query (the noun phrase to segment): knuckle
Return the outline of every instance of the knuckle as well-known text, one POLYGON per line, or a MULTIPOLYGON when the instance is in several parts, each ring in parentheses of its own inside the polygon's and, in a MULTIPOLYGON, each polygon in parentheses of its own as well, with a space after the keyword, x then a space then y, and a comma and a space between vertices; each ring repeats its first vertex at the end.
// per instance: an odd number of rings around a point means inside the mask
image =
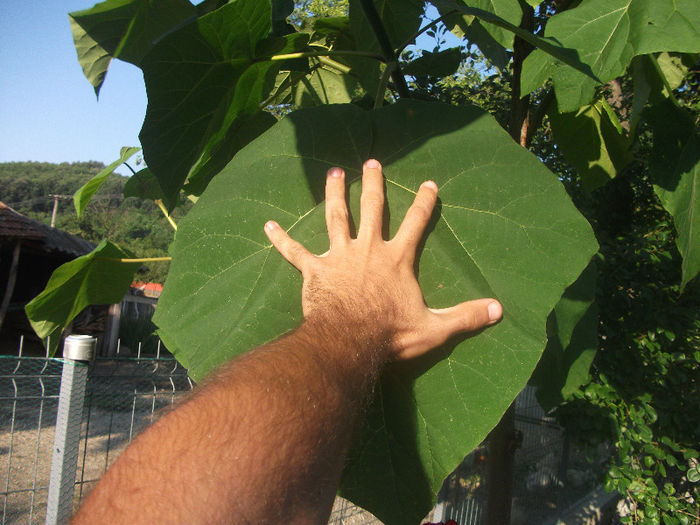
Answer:
POLYGON ((409 211, 412 216, 416 219, 420 220, 422 222, 427 222, 430 218, 432 211, 426 206, 421 203, 415 203, 409 211))
POLYGON ((364 192, 361 197, 361 203, 365 205, 373 205, 382 206, 384 202, 384 195, 380 192, 364 192))
POLYGON ((330 224, 337 225, 341 225, 347 222, 348 218, 348 213, 346 208, 333 207, 327 210, 327 219, 330 224))

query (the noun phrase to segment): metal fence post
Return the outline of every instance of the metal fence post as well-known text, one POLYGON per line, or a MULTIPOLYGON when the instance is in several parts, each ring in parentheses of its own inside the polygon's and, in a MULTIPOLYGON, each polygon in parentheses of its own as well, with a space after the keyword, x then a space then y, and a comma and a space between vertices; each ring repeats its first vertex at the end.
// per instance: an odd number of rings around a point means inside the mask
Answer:
POLYGON ((72 514, 74 486, 78 455, 84 397, 88 371, 88 364, 94 355, 96 338, 85 335, 66 337, 63 353, 64 361, 61 382, 48 494, 46 521, 46 525, 61 525, 68 522, 72 514))

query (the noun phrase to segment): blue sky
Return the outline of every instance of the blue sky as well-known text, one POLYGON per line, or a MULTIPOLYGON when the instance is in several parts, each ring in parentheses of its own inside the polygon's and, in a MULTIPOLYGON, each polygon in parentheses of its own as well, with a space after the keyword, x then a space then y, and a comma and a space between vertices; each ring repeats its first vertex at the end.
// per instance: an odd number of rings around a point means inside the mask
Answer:
POLYGON ((107 164, 118 158, 121 146, 139 146, 138 135, 146 109, 146 96, 140 69, 117 60, 112 63, 98 101, 92 87, 82 74, 74 49, 67 12, 93 7, 95 2, 82 0, 8 1, 2 1, 2 15, 0 19, 0 162, 27 161, 67 162, 97 160, 107 164))
MULTIPOLYGON (((0 162, 23 161, 69 162, 95 160, 108 164, 117 159, 121 146, 139 146, 138 135, 145 113, 147 99, 141 73, 135 66, 119 61, 113 61, 97 101, 92 87, 83 75, 76 56, 67 15, 71 11, 90 8, 96 3, 91 0, 15 0, 2 2, 0 21, 0 162)), ((118 173, 129 174, 123 166, 118 173)), ((426 46, 432 47, 432 40, 426 46)))

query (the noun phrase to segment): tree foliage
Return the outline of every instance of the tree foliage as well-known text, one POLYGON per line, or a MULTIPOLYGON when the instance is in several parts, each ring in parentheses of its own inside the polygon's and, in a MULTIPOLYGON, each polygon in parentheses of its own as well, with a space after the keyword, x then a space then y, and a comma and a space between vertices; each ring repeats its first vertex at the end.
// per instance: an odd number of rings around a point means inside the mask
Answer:
MULTIPOLYGON (((0 184, 3 188, 3 201, 21 213, 44 224, 50 224, 55 200, 49 195, 60 195, 55 222, 56 227, 90 241, 96 245, 106 239, 139 256, 148 258, 168 256, 168 246, 173 240, 173 229, 153 202, 125 197, 124 193, 127 178, 114 173, 107 177, 101 187, 87 205, 79 219, 72 202, 67 198, 105 169, 104 164, 97 162, 63 163, 59 164, 33 162, 0 163, 0 184)), ((138 279, 153 282, 164 283, 170 265, 166 262, 150 262, 139 267, 138 279)), ((175 211, 176 218, 185 212, 188 207, 175 211)))
MULTIPOLYGON (((442 479, 496 422, 531 373, 542 350, 542 367, 533 378, 544 402, 612 421, 620 459, 610 467, 607 486, 621 490, 639 504, 629 520, 644 523, 688 523, 688 497, 697 499, 698 466, 691 445, 699 430, 676 428, 668 385, 684 392, 683 415, 696 408, 698 355, 687 350, 697 343, 697 324, 679 314, 677 328, 635 324, 646 299, 656 295, 666 312, 685 312, 697 296, 697 274, 700 269, 697 190, 700 155, 697 125, 697 64, 700 51, 700 6, 691 0, 473 1, 431 0, 442 20, 428 21, 422 0, 350 0, 347 16, 340 1, 324 8, 316 2, 250 0, 206 1, 195 8, 179 0, 110 0, 71 16, 79 60, 93 86, 103 82, 107 56, 131 61, 143 70, 149 99, 141 139, 148 171, 140 173, 133 191, 175 207, 184 193, 202 198, 184 221, 173 245, 174 261, 156 321, 169 348, 197 374, 203 374, 230 355, 275 336, 297 323, 301 314, 293 296, 300 278, 273 253, 259 231, 264 219, 274 218, 317 251, 323 252, 321 174, 329 165, 340 164, 354 177, 363 159, 372 154, 387 165, 388 214, 401 217, 419 180, 438 177, 443 201, 421 257, 419 277, 429 306, 456 300, 456 290, 496 296, 506 305, 503 325, 442 350, 451 354, 445 361, 418 364, 419 370, 388 370, 358 446, 367 453, 352 456, 341 489, 388 523, 416 522, 427 511, 442 479), (620 367, 635 360, 640 388, 630 390, 620 367), (589 218, 601 246, 596 267, 587 266, 596 244, 583 218, 589 218), (446 28, 463 40, 456 50, 440 48, 446 28), (437 39, 434 50, 409 48, 424 33, 437 39), (602 312, 592 379, 588 370, 596 345, 595 308, 602 312), (658 259, 669 264, 664 279, 645 264, 658 259), (216 320, 232 308, 237 313, 223 325, 216 320), (544 172, 527 147, 557 174, 544 172), (580 211, 575 213, 561 186, 567 189, 580 211), (612 264, 617 260, 629 273, 620 275, 612 264), (412 97, 436 101, 430 109, 412 97), (488 383, 489 396, 473 384, 488 383), (504 125, 515 143, 496 129, 504 125), (660 379, 672 369, 675 380, 660 379)), ((349 189, 352 204, 359 188, 354 182, 349 189)))

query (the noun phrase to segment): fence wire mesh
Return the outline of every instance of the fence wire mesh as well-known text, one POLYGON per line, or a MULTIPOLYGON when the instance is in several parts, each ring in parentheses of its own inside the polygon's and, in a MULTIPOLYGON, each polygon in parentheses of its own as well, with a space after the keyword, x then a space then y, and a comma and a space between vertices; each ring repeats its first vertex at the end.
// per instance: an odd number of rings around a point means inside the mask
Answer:
MULTIPOLYGON (((157 417, 159 411, 172 405, 194 387, 185 370, 171 357, 141 356, 139 352, 136 357, 98 358, 90 365, 82 418, 77 424, 80 438, 74 496, 75 509, 131 440, 157 417)), ((2 506, 2 523, 43 523, 45 519, 50 469, 63 360, 32 357, 0 356, 0 499, 2 506)), ((568 443, 563 430, 544 414, 534 398, 534 391, 528 388, 521 393, 516 402, 516 429, 522 433, 522 446, 516 453, 512 525, 548 522, 596 484, 595 474, 574 456, 570 457, 568 443)), ((438 506, 426 517, 426 521, 446 521, 453 518, 459 525, 483 525, 485 516, 487 448, 486 443, 471 453, 446 480, 438 498, 438 506)), ((329 525, 369 525, 382 524, 373 515, 341 498, 337 498, 329 521, 329 525)))

